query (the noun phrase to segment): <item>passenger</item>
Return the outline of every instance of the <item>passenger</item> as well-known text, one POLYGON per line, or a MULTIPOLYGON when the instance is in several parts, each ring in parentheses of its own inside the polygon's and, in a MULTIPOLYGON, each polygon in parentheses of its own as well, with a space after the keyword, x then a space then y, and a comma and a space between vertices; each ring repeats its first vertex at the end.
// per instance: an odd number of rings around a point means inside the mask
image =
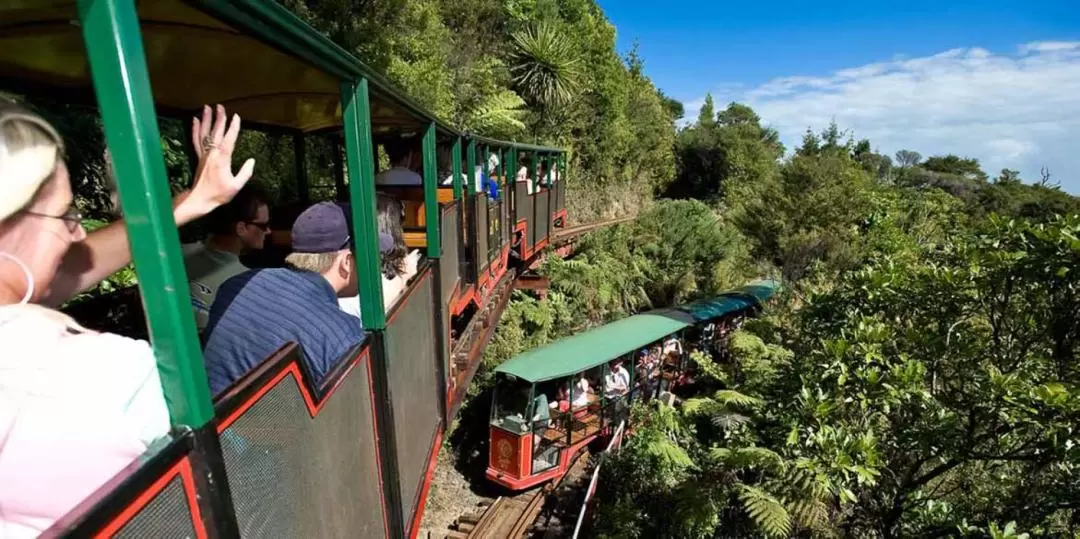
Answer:
POLYGON ((586 406, 594 400, 594 396, 592 390, 584 372, 582 372, 574 386, 572 407, 577 408, 586 406))
POLYGON ((683 347, 681 341, 677 336, 673 334, 668 337, 664 342, 663 349, 663 357, 666 359, 674 357, 677 358, 681 356, 683 352, 683 347))
POLYGON ((567 387, 564 385, 560 385, 557 390, 556 399, 549 404, 549 408, 561 412, 568 412, 570 409, 570 402, 567 387))
POLYGON ((605 377, 605 398, 617 398, 625 395, 629 388, 629 374, 625 368, 621 358, 611 362, 608 373, 605 377))
MULTIPOLYGON (((339 306, 341 310, 357 318, 362 320, 358 294, 351 296, 338 298, 339 306)), ((379 244, 380 256, 385 256, 392 248, 394 244, 392 238, 388 235, 379 233, 379 244)), ((384 284, 384 298, 386 289, 386 280, 384 276, 383 282, 384 284)), ((344 207, 348 204, 342 204, 344 207)))
POLYGON ((487 171, 485 172, 481 165, 477 165, 475 171, 477 182, 475 189, 477 193, 483 192, 487 193, 488 198, 494 201, 499 199, 498 179, 491 177, 496 175, 500 161, 498 155, 493 153, 489 155, 487 171))
POLYGON ((192 304, 195 312, 196 326, 200 333, 204 331, 209 319, 209 313, 218 289, 224 281, 249 269, 240 262, 239 255, 263 249, 266 236, 270 233, 270 222, 268 198, 256 183, 249 183, 229 202, 207 216, 210 234, 205 241, 185 250, 184 262, 187 270, 192 304))
POLYGON ((315 383, 319 383, 348 350, 364 341, 366 335, 356 319, 340 309, 337 297, 357 295, 357 274, 346 213, 341 205, 331 202, 321 202, 310 207, 297 218, 292 229, 293 252, 286 257, 286 267, 253 270, 234 277, 223 284, 211 309, 205 357, 210 387, 215 395, 219 394, 288 342, 298 342, 315 383))
POLYGON ((534 186, 534 182, 529 177, 529 172, 528 167, 522 166, 517 171, 515 179, 516 183, 525 183, 526 185, 528 194, 534 194, 535 190, 534 186))
POLYGON ((416 171, 421 165, 417 150, 418 145, 413 138, 397 139, 386 142, 384 146, 392 166, 376 175, 375 184, 379 186, 421 186, 423 182, 421 175, 416 171))
MULTIPOLYGON (((73 201, 69 172, 63 158, 64 143, 54 128, 39 116, 19 106, 4 102, 0 107, 0 340, 4 349, 0 356, 0 529, 0 537, 35 538, 94 491, 151 448, 167 441, 170 421, 153 352, 147 342, 87 330, 62 313, 46 308, 42 304, 58 304, 95 284, 130 262, 127 234, 122 220, 87 235, 73 201)), ((231 198, 251 176, 255 161, 249 159, 234 176, 231 167, 232 150, 241 126, 237 116, 226 131, 225 109, 219 106, 211 127, 211 110, 205 107, 202 121, 194 120, 196 143, 206 147, 191 190, 174 198, 173 217, 179 226, 201 217, 231 198)))
POLYGON ((646 348, 638 351, 637 360, 637 364, 635 370, 636 385, 639 392, 644 399, 648 400, 651 395, 651 379, 650 381, 651 365, 649 356, 649 352, 646 348))
POLYGON ((389 236, 392 240, 392 246, 379 258, 383 279, 382 285, 383 291, 384 308, 389 311, 406 289, 409 281, 416 275, 420 258, 422 254, 418 249, 409 250, 405 242, 403 229, 404 207, 395 197, 377 192, 377 222, 379 234, 389 236))
MULTIPOLYGON (((454 173, 453 166, 453 148, 449 146, 439 146, 437 160, 440 166, 438 177, 440 177, 440 186, 452 186, 454 173)), ((462 185, 467 185, 467 176, 461 172, 462 185)))

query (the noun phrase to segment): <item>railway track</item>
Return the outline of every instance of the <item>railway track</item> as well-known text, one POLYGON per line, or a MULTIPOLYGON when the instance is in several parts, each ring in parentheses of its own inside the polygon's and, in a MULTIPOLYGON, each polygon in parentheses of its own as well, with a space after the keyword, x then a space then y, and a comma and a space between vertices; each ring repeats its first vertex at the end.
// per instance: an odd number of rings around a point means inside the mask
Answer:
POLYGON ((501 496, 487 505, 482 514, 467 514, 460 517, 446 536, 447 539, 519 539, 527 537, 531 527, 541 512, 548 494, 561 486, 567 478, 576 477, 584 473, 589 460, 589 451, 581 452, 566 474, 559 478, 554 485, 549 484, 526 492, 511 496, 501 496))

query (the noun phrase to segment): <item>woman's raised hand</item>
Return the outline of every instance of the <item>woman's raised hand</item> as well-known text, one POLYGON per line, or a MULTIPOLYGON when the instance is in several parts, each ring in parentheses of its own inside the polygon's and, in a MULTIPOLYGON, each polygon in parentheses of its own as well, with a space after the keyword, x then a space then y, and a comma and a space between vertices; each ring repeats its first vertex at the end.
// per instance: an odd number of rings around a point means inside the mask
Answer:
POLYGON ((209 106, 204 106, 201 119, 197 117, 192 120, 192 142, 198 157, 198 165, 190 194, 182 203, 192 219, 206 214, 230 200, 252 177, 255 163, 255 159, 247 159, 235 175, 232 170, 232 154, 240 131, 241 119, 235 113, 229 122, 223 105, 217 105, 213 114, 209 106))

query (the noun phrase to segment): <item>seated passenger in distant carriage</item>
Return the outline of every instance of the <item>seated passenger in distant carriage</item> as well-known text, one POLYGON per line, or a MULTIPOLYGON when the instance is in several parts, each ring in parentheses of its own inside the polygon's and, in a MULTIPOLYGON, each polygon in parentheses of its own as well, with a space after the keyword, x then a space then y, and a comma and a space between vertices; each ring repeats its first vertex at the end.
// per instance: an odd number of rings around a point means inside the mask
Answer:
MULTIPOLYGON (((35 537, 148 450, 167 439, 170 422, 153 351, 147 342, 86 330, 68 316, 43 306, 59 304, 93 286, 131 261, 125 224, 120 220, 87 235, 76 209, 60 135, 46 120, 20 106, 0 101, 0 341, 4 346, 0 366, 0 534, 9 538, 35 537)), ((212 132, 205 139, 192 189, 174 198, 173 217, 179 226, 205 215, 231 198, 250 179, 255 161, 248 160, 234 176, 231 167, 232 150, 239 132, 238 117, 226 131, 226 111, 219 105, 212 132)), ((211 125, 210 108, 206 108, 200 125, 211 125)), ((201 121, 194 120, 196 134, 201 121)))
POLYGON ((416 141, 410 138, 402 138, 389 141, 383 144, 392 167, 380 172, 375 176, 375 186, 421 186, 423 182, 421 175, 416 171, 421 165, 418 149, 419 145, 416 141))
POLYGON ((518 170, 515 176, 515 183, 526 183, 528 195, 534 194, 536 190, 534 183, 529 176, 529 169, 525 166, 521 166, 518 170))
POLYGON ((581 372, 573 388, 573 395, 572 408, 578 408, 585 407, 595 401, 596 397, 584 372, 581 372))
POLYGON ((355 318, 339 309, 338 296, 357 296, 357 269, 346 212, 342 205, 331 202, 321 202, 305 210, 296 220, 292 229, 293 252, 286 257, 286 267, 254 270, 234 277, 223 284, 211 309, 205 356, 211 391, 216 395, 244 376, 287 342, 298 342, 316 385, 348 351, 365 340, 366 335, 355 318))
POLYGON ((663 356, 665 360, 676 359, 683 355, 683 346, 681 341, 678 336, 673 334, 664 341, 663 348, 663 356))
POLYGON ((605 386, 604 391, 605 397, 609 399, 620 398, 628 393, 630 379, 628 371, 624 368, 622 359, 613 360, 609 365, 609 371, 605 376, 605 386))
MULTIPOLYGON (((439 171, 437 177, 441 179, 439 182, 441 186, 448 187, 453 185, 454 176, 453 163, 453 156, 452 147, 448 146, 439 146, 437 161, 439 165, 439 171)), ((463 186, 467 185, 467 175, 461 172, 461 183, 463 186)))

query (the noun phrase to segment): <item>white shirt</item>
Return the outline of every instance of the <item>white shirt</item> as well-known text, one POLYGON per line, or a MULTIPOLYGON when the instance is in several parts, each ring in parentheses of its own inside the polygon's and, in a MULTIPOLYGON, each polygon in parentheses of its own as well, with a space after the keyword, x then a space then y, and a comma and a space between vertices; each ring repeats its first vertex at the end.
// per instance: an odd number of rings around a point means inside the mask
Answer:
POLYGON ((587 379, 582 378, 575 383, 574 392, 574 396, 572 406, 577 407, 583 406, 589 404, 588 392, 590 387, 587 379))
POLYGON ((0 524, 0 538, 34 538, 147 450, 152 443, 168 435, 170 422, 153 353, 147 342, 82 329, 60 312, 32 306, 0 306, 0 441, 0 524))
POLYGON ((422 177, 417 173, 407 168, 401 167, 393 167, 377 174, 375 178, 375 184, 382 186, 421 186, 423 183, 422 177))
POLYGON ((664 342, 663 355, 666 356, 672 353, 682 353, 682 345, 679 339, 675 338, 671 338, 664 342))
POLYGON ((613 397, 621 395, 626 392, 629 386, 629 375, 625 368, 620 365, 617 369, 608 373, 605 377, 605 397, 613 397))

